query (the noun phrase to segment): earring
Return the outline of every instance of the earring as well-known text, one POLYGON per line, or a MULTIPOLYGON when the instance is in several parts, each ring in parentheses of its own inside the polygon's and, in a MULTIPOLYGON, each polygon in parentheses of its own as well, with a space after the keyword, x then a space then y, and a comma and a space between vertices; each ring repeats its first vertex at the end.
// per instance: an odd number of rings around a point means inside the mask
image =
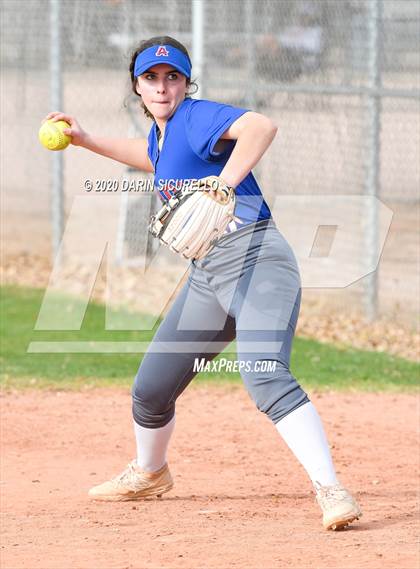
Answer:
POLYGON ((185 94, 189 95, 193 95, 197 93, 198 89, 198 85, 195 83, 191 83, 192 86, 196 88, 195 89, 194 91, 189 91, 185 94))

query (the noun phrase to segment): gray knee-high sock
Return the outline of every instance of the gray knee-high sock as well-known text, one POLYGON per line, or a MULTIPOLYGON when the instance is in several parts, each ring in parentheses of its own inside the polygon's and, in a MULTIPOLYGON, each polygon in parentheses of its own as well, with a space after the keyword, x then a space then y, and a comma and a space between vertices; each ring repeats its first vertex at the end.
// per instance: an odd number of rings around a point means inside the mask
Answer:
POLYGON ((175 416, 163 427, 154 429, 142 427, 133 420, 136 441, 137 453, 137 465, 144 470, 151 472, 159 470, 166 462, 166 454, 170 438, 174 429, 175 423, 175 416))
POLYGON ((287 415, 276 424, 276 428, 297 459, 302 465, 306 471, 315 487, 316 481, 323 486, 339 484, 332 460, 328 443, 321 420, 312 402, 307 402, 296 409, 287 415))

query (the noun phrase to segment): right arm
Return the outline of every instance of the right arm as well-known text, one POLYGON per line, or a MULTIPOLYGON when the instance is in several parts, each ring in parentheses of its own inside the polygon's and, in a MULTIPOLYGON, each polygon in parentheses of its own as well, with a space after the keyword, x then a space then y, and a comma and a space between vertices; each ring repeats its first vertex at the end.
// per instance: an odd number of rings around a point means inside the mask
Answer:
POLYGON ((45 120, 64 120, 70 124, 70 129, 66 129, 62 132, 72 137, 71 144, 83 147, 96 153, 112 159, 137 169, 147 172, 154 172, 153 166, 148 156, 148 142, 146 138, 140 139, 115 138, 101 137, 91 135, 84 131, 73 117, 59 112, 52 112, 47 115, 45 120))

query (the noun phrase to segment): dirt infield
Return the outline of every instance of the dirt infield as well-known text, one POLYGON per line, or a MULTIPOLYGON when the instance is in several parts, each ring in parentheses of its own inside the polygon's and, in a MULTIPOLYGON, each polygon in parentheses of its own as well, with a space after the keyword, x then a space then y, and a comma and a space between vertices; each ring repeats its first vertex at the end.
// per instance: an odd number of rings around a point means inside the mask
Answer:
POLYGON ((417 568, 419 564, 418 535, 418 439, 419 397, 407 394, 309 393, 324 420, 340 480, 356 493, 365 515, 347 530, 336 533, 323 531, 311 484, 270 422, 258 412, 242 387, 190 387, 177 403, 177 425, 168 457, 176 487, 161 499, 113 504, 89 502, 86 495, 88 488, 119 472, 134 455, 129 391, 108 389, 79 392, 37 392, 5 393, 2 398, 2 530, 1 569, 95 569, 186 568, 190 569, 257 568, 417 568))

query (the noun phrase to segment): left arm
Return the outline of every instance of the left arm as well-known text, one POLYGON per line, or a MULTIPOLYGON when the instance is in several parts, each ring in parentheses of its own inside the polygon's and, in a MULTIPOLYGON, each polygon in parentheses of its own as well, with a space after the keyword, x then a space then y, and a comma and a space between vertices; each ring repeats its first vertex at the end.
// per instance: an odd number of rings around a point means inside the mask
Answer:
POLYGON ((271 121, 268 117, 254 112, 247 112, 237 119, 221 137, 221 139, 228 140, 237 140, 236 144, 227 163, 220 174, 221 178, 232 187, 236 187, 249 173, 258 162, 271 143, 275 136, 278 129, 271 121))

